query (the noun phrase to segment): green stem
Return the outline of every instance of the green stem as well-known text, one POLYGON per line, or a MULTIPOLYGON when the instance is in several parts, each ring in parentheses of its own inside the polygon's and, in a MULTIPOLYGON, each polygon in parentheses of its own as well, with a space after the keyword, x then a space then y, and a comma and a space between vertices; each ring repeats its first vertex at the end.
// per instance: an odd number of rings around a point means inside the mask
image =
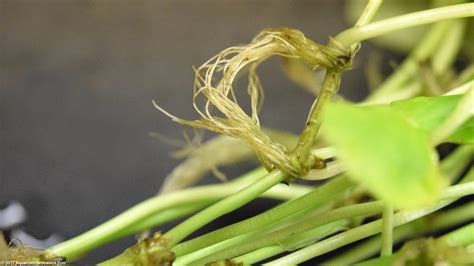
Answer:
MULTIPOLYGON (((432 214, 394 229, 394 243, 398 243, 405 239, 416 237, 446 229, 447 228, 451 228, 472 220, 474 211, 474 202, 472 202, 446 211, 439 214, 432 214)), ((352 265, 363 260, 367 259, 376 254, 380 247, 381 240, 381 236, 375 236, 348 250, 347 250, 342 254, 324 262, 323 265, 352 265)))
POLYGON ((191 204, 197 201, 216 200, 229 194, 222 186, 210 186, 203 188, 196 188, 168 194, 151 198, 139 204, 108 221, 74 238, 49 248, 46 252, 54 256, 60 256, 72 259, 102 245, 107 243, 121 235, 121 232, 132 226, 139 221, 148 217, 153 213, 157 213, 178 205, 191 204))
POLYGON ((370 103, 379 103, 386 102, 386 94, 392 94, 408 83, 417 73, 419 62, 422 62, 428 59, 436 50, 442 42, 441 41, 449 31, 453 23, 452 21, 445 21, 434 24, 429 31, 411 53, 390 77, 387 78, 368 98, 365 102, 370 103))
POLYGON ((394 210, 392 206, 388 205, 386 205, 383 212, 383 217, 382 219, 383 221, 381 251, 381 256, 387 256, 392 254, 393 246, 393 216, 394 210))
POLYGON ((432 58, 431 62, 431 66, 435 75, 442 75, 448 68, 452 67, 455 60, 460 51, 464 40, 465 32, 467 21, 466 19, 457 19, 451 21, 451 25, 450 29, 447 33, 441 45, 432 58))
POLYGON ((182 206, 178 206, 164 210, 163 211, 137 222, 131 226, 117 234, 117 239, 139 232, 141 232, 150 228, 155 227, 185 216, 196 212, 210 205, 216 201, 203 201, 182 206))
POLYGON ((270 233, 257 237, 239 245, 223 249, 218 249, 210 250, 206 256, 192 262, 192 264, 201 265, 209 262, 216 261, 241 255, 251 251, 278 243, 296 234, 303 233, 314 228, 340 220, 360 216, 365 216, 377 214, 383 211, 384 205, 383 201, 374 201, 376 202, 364 203, 335 209, 323 214, 318 214, 310 216, 301 221, 270 233))
MULTIPOLYGON (((278 228, 285 226, 285 224, 289 224, 293 223, 297 220, 301 220, 301 216, 306 213, 299 213, 301 214, 292 215, 284 219, 253 231, 248 232, 240 235, 200 249, 191 253, 187 254, 183 256, 179 256, 174 263, 176 265, 188 265, 191 263, 196 264, 196 261, 205 257, 224 250, 241 245, 243 245, 272 231, 278 228)), ((322 213, 319 209, 314 213, 322 213)))
MULTIPOLYGON (((407 256, 407 253, 420 252, 428 252, 434 255, 448 259, 445 263, 447 265, 471 265, 474 261, 474 257, 472 256, 472 252, 467 251, 460 254, 452 254, 453 249, 451 248, 465 246, 474 243, 474 223, 471 223, 434 240, 428 250, 425 248, 416 247, 420 245, 420 241, 422 241, 429 245, 428 240, 421 240, 416 244, 418 245, 408 246, 414 242, 405 245, 398 252, 391 256, 385 257, 380 257, 356 264, 358 266, 381 265, 391 265, 396 264, 397 260, 407 256)), ((420 253, 419 257, 424 257, 420 253)), ((419 259, 417 264, 421 262, 419 259)))
MULTIPOLYGON (((367 24, 372 20, 380 6, 382 4, 382 0, 368 0, 368 2, 365 7, 361 15, 354 26, 355 27, 359 27, 363 26, 367 24)), ((357 49, 359 43, 356 43, 352 44, 350 50, 351 48, 352 53, 354 53, 357 49)))
MULTIPOLYGON (((191 188, 184 190, 156 196, 142 202, 110 220, 76 237, 56 245, 46 250, 47 256, 52 257, 60 256, 68 258, 70 260, 93 249, 131 233, 137 232, 142 230, 149 226, 155 226, 162 222, 166 222, 181 214, 185 215, 187 211, 192 212, 189 208, 196 204, 208 204, 226 197, 242 188, 244 184, 262 177, 266 172, 263 168, 259 168, 239 178, 234 181, 223 184, 191 188)), ((277 186, 263 195, 267 197, 279 199, 289 199, 303 195, 310 190, 302 186, 293 185, 291 190, 286 186, 281 186, 277 186)))
POLYGON ((313 191, 299 198, 286 202, 271 209, 265 212, 245 220, 222 228, 188 241, 177 245, 171 250, 178 256, 184 255, 214 244, 264 227, 270 225, 295 214, 307 212, 316 208, 324 204, 334 200, 346 190, 354 185, 346 178, 340 177, 314 189, 313 191))
POLYGON ((354 27, 344 31, 337 35, 335 38, 341 45, 348 48, 355 43, 389 33, 395 31, 411 27, 437 22, 443 20, 467 17, 471 17, 474 16, 474 3, 467 3, 465 4, 461 4, 437 8, 412 13, 387 19, 371 23, 361 27, 354 27))
POLYGON ((450 95, 458 95, 466 93, 469 90, 473 88, 474 84, 474 80, 471 79, 471 80, 460 86, 455 88, 444 94, 445 96, 450 95))
POLYGON ((452 183, 465 171, 466 167, 472 158, 472 154, 474 153, 474 145, 462 145, 455 150, 445 158, 442 161, 440 167, 442 172, 447 179, 452 183))
MULTIPOLYGON (((363 239, 381 232, 383 228, 383 221, 380 219, 339 234, 302 249, 292 253, 286 256, 270 262, 266 265, 296 265, 305 261, 321 255, 356 241, 363 239)), ((393 218, 393 226, 399 226, 420 218, 438 210, 448 205, 453 202, 458 198, 466 194, 460 193, 454 193, 460 185, 456 185, 447 189, 446 195, 443 198, 455 196, 456 198, 447 199, 443 200, 435 206, 413 211, 404 210, 395 214, 393 218)), ((470 192, 474 193, 474 189, 470 192)))
POLYGON ((449 233, 438 239, 440 241, 444 241, 447 245, 456 247, 457 246, 466 246, 474 243, 474 223, 471 223, 467 225, 454 231, 449 233))
MULTIPOLYGON (((121 232, 118 238, 145 230, 165 223, 198 211, 216 202, 217 201, 203 201, 183 206, 179 206, 165 210, 145 219, 138 221, 132 226, 121 232)), ((307 186, 292 184, 291 187, 284 185, 278 185, 267 191, 261 195, 263 198, 267 198, 281 200, 290 200, 299 197, 312 191, 312 188, 307 186)))
POLYGON ((246 233, 230 239, 225 240, 216 244, 203 248, 189 254, 183 256, 179 256, 173 264, 175 266, 197 264, 196 261, 216 252, 219 252, 219 250, 224 250, 227 248, 235 247, 250 240, 255 237, 262 235, 266 231, 270 229, 267 227, 260 230, 258 230, 246 233))
MULTIPOLYGON (((341 69, 327 69, 326 75, 318 97, 311 108, 306 125, 299 137, 297 144, 293 152, 294 160, 298 163, 301 168, 301 175, 305 175, 308 171, 316 166, 318 168, 323 168, 324 165, 321 159, 311 154, 311 148, 314 144, 321 124, 320 118, 320 114, 325 102, 330 101, 333 95, 338 91, 341 80, 341 69)), ((380 0, 369 0, 364 10, 355 25, 356 28, 363 26, 370 22, 379 8, 382 1, 380 0)), ((351 54, 354 54, 359 42, 354 42, 350 47, 351 54)))
POLYGON ((340 83, 341 72, 337 70, 328 69, 323 84, 321 91, 310 112, 306 125, 301 134, 293 153, 297 162, 303 167, 302 171, 303 175, 313 168, 315 163, 317 163, 317 159, 311 152, 312 147, 316 139, 317 134, 321 125, 320 116, 321 111, 325 103, 330 100, 337 91, 339 87, 340 83))
POLYGON ((276 244, 264 247, 245 254, 235 258, 233 260, 237 262, 242 263, 245 265, 252 265, 256 263, 287 251, 291 250, 296 249, 301 246, 305 246, 309 243, 318 241, 323 238, 336 232, 342 230, 346 226, 347 222, 346 220, 341 220, 325 225, 317 227, 305 232, 294 235, 276 244))
POLYGON ((364 9, 362 13, 358 19, 355 25, 355 27, 360 27, 365 25, 369 23, 373 18, 382 3, 382 0, 369 0, 364 9))
POLYGON ((196 214, 164 234, 163 237, 169 241, 169 247, 173 247, 187 236, 211 221, 242 206, 243 205, 254 199, 275 185, 282 182, 287 176, 286 174, 279 170, 275 170, 272 172, 241 190, 222 200, 196 214))
POLYGON ((420 63, 425 62, 431 57, 431 66, 435 75, 440 75, 450 68, 461 48, 467 20, 463 19, 452 20, 440 22, 432 26, 430 30, 422 40, 415 48, 410 55, 396 71, 367 99, 369 103, 386 103, 391 101, 410 97, 412 93, 421 91, 421 86, 416 76, 417 75, 420 63))
POLYGON ((461 197, 474 194, 474 181, 469 181, 471 182, 464 182, 464 183, 453 186, 450 187, 444 194, 445 198, 461 197))
POLYGON ((473 80, 474 76, 474 64, 472 61, 467 67, 463 69, 461 73, 459 73, 457 77, 450 83, 448 87, 451 89, 453 89, 464 84, 469 82, 469 81, 473 80))

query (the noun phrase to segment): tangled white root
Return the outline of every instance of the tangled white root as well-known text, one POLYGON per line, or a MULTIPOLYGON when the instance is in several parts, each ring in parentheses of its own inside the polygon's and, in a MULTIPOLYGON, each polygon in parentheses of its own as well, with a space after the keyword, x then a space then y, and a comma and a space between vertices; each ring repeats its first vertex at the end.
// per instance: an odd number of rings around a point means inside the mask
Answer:
POLYGON ((347 65, 351 58, 344 53, 344 49, 339 49, 337 45, 330 45, 331 48, 318 44, 307 38, 299 30, 285 28, 263 30, 248 45, 233 47, 224 50, 195 70, 195 79, 193 101, 194 108, 202 118, 198 120, 186 120, 173 116, 155 104, 157 108, 177 122, 181 124, 197 128, 202 128, 222 134, 243 140, 253 148, 262 164, 269 170, 277 168, 293 176, 298 176, 300 170, 299 165, 291 160, 285 147, 272 139, 261 130, 258 114, 263 101, 263 90, 256 69, 264 61, 274 55, 300 60, 315 69, 320 68, 341 68, 347 65), (233 83, 243 70, 248 70, 248 84, 247 91, 250 97, 251 113, 249 117, 239 105, 233 90, 233 83), (204 98, 203 105, 198 104, 200 96, 204 98))

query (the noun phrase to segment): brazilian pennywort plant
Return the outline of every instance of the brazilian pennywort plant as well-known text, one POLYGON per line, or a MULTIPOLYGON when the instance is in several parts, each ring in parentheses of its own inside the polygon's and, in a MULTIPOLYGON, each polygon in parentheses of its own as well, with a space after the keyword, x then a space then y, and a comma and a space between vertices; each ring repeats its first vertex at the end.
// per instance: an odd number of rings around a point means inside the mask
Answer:
POLYGON ((474 264, 474 204, 461 199, 474 194, 474 171, 471 166, 474 146, 474 71, 472 54, 467 53, 468 64, 462 69, 455 69, 452 62, 463 56, 469 34, 473 34, 474 4, 466 1, 436 1, 434 8, 371 22, 383 3, 379 0, 368 0, 354 26, 330 38, 327 45, 317 43, 297 29, 275 28, 263 30, 246 45, 227 48, 197 68, 192 102, 201 119, 191 120, 177 117, 154 101, 159 110, 181 125, 213 131, 219 135, 185 154, 186 158, 166 179, 160 193, 85 233, 29 257, 11 256, 10 261, 54 261, 61 257, 71 261, 93 249, 128 235, 138 233, 185 216, 191 216, 169 231, 154 233, 101 265, 247 265, 265 262, 269 265, 295 265, 340 249, 324 262, 333 265, 403 265, 407 264, 428 265, 439 263, 474 264), (406 59, 362 102, 354 103, 336 97, 344 72, 349 71, 363 41, 421 25, 428 28, 425 35, 413 44, 406 59), (275 129, 261 128, 258 112, 263 104, 263 88, 257 73, 259 65, 272 56, 282 57, 285 73, 317 96, 308 114, 305 127, 299 136, 275 129), (281 204, 265 212, 192 239, 188 236, 211 221, 244 205, 260 196, 281 200, 281 204), (219 184, 191 187, 205 173, 212 170, 220 177, 217 167, 247 159, 257 159, 263 166, 239 177, 219 184), (234 97, 235 79, 247 76, 250 113, 245 112, 234 97), (435 148, 442 143, 456 143, 454 151, 441 160, 435 148), (321 185, 310 186, 294 184, 299 178, 309 180, 327 180, 321 185), (324 73, 324 80, 318 84, 314 72, 324 73), (432 234, 439 231, 448 232, 434 238, 432 234), (400 249, 394 251, 393 246, 404 242, 400 249))

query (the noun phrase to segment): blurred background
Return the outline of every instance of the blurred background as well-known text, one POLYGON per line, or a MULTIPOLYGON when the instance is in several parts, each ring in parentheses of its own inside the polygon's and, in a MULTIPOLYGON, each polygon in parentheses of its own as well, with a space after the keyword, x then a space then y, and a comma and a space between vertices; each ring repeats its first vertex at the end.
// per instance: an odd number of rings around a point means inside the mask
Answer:
MULTIPOLYGON (((171 138, 182 139, 183 129, 153 107, 153 99, 170 112, 182 118, 196 118, 191 102, 194 74, 191 66, 199 65, 226 47, 249 42, 255 34, 265 28, 284 26, 297 28, 316 41, 321 43, 345 28, 341 1, 323 0, 290 0, 242 1, 229 0, 175 1, 119 1, 0 0, 0 210, 15 201, 21 204, 29 215, 20 229, 40 240, 53 235, 66 239, 77 235, 107 220, 139 202, 157 193, 163 178, 179 163, 168 155, 177 148, 150 137, 149 132, 157 132, 171 138)), ((266 94, 261 121, 264 126, 284 129, 297 133, 301 130, 314 97, 290 82, 283 74, 278 59, 272 59, 261 67, 259 71, 266 94)), ((375 51, 369 44, 365 44, 354 65, 354 70, 344 75, 341 94, 353 100, 361 100, 366 93, 364 69, 370 51, 375 51)), ((257 201, 217 221, 207 229, 250 216, 276 204, 268 201, 257 201)), ((130 237, 92 252, 82 263, 93 263, 115 255, 134 242, 134 238, 130 237)), ((237 167, 221 169, 230 177, 256 166, 250 162, 237 167)), ((210 175, 204 182, 219 182, 210 175)))

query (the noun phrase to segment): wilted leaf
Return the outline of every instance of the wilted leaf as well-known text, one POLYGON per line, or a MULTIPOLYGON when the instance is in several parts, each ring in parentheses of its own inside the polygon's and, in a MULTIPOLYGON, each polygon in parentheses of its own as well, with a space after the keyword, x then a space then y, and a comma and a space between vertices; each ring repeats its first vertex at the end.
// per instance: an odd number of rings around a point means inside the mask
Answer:
POLYGON ((363 184, 376 196, 400 208, 407 208, 418 207, 432 202, 437 199, 444 183, 438 168, 437 154, 431 146, 427 134, 422 129, 415 127, 398 112, 387 106, 357 106, 345 103, 329 103, 323 114, 325 139, 336 147, 340 158, 347 169, 348 175, 355 180, 363 184))

